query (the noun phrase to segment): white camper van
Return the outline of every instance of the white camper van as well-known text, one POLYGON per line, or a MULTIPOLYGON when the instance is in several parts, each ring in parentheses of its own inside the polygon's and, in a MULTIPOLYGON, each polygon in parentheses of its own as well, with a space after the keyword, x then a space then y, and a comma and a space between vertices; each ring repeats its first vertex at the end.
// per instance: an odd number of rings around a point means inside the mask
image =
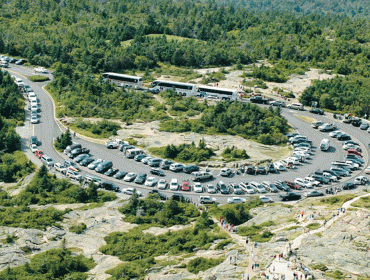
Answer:
POLYGON ((328 139, 323 139, 320 144, 320 147, 321 151, 325 151, 329 150, 330 146, 330 140, 328 139))

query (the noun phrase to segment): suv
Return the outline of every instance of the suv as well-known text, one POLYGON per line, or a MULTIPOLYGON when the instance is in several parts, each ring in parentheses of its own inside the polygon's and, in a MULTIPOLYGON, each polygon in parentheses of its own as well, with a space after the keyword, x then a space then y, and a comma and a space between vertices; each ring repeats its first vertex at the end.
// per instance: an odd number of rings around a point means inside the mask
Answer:
POLYGON ((38 142, 37 136, 31 136, 30 139, 30 143, 31 145, 34 144, 38 146, 39 144, 39 140, 38 142))
POLYGON ((105 172, 113 166, 113 163, 110 161, 106 161, 101 163, 95 168, 95 171, 99 173, 103 173, 105 172))
POLYGON ((134 183, 140 184, 144 184, 145 181, 147 177, 147 174, 145 173, 139 173, 136 178, 135 177, 134 183))
POLYGON ((107 182, 105 181, 101 183, 100 186, 102 188, 108 190, 112 190, 116 192, 120 192, 120 191, 119 187, 110 182, 107 182))
POLYGON ((208 196, 200 196, 199 199, 199 203, 202 204, 214 204, 216 203, 216 199, 212 197, 208 196))
POLYGON ((222 168, 220 172, 220 175, 223 176, 227 177, 231 175, 232 174, 232 170, 229 168, 222 168))
POLYGON ((229 194, 230 192, 229 188, 226 185, 223 181, 219 181, 216 186, 216 187, 220 192, 222 194, 229 194))
POLYGON ((247 167, 246 173, 250 175, 255 175, 256 174, 256 170, 254 166, 250 165, 247 167))
POLYGON ((41 158, 42 163, 48 166, 49 167, 50 167, 54 166, 54 162, 52 158, 46 155, 43 155, 41 158))
POLYGON ((160 167, 161 169, 168 170, 171 164, 175 163, 174 162, 169 160, 163 160, 160 165, 160 167))
POLYGON ((190 165, 186 165, 183 170, 184 170, 185 173, 190 174, 193 172, 199 171, 200 170, 199 166, 192 164, 190 165))

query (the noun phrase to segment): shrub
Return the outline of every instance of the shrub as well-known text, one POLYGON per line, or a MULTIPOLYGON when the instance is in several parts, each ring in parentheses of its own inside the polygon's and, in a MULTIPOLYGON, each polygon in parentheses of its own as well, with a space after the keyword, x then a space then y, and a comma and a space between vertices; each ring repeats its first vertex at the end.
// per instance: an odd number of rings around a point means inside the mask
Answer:
POLYGON ((81 117, 70 124, 71 127, 77 131, 79 131, 85 133, 86 135, 91 137, 108 138, 111 136, 117 135, 117 131, 122 127, 118 124, 107 120, 104 120, 93 123, 89 121, 82 120, 81 117))
POLYGON ((7 235, 5 239, 2 239, 2 242, 5 244, 11 244, 17 239, 18 239, 14 234, 12 235, 7 235))
POLYGON ((6 153, 1 156, 0 161, 0 181, 8 183, 15 182, 20 179, 31 173, 35 170, 35 166, 27 157, 22 151, 15 151, 11 153, 6 153))
POLYGON ((261 231, 266 227, 270 226, 274 223, 270 221, 268 222, 260 224, 262 225, 257 225, 253 224, 252 226, 247 226, 239 227, 238 230, 238 234, 242 236, 247 236, 252 240, 250 241, 259 242, 267 242, 271 240, 271 239, 274 235, 272 232, 268 231, 261 231))
POLYGON ((198 274, 201 271, 205 271, 208 269, 216 266, 223 262, 226 259, 224 258, 212 259, 207 259, 202 257, 198 257, 189 261, 186 267, 188 271, 194 274, 198 274))
POLYGON ((72 144, 72 139, 71 134, 69 129, 67 129, 66 132, 62 133, 59 137, 56 138, 54 143, 54 147, 60 152, 64 151, 65 148, 66 150, 66 147, 72 144))
POLYGON ((324 272, 328 270, 328 269, 325 265, 320 263, 321 264, 313 264, 309 266, 313 269, 319 270, 324 272))
POLYGON ((70 226, 69 230, 72 232, 77 233, 75 234, 80 234, 84 232, 87 227, 85 223, 78 223, 80 224, 75 224, 70 226))
POLYGON ((311 223, 307 225, 307 228, 311 229, 309 230, 314 230, 320 227, 320 224, 318 223, 311 223))
POLYGON ((217 250, 223 250, 223 248, 231 243, 232 243, 234 242, 230 239, 225 239, 227 240, 223 240, 216 245, 215 248, 217 250))
POLYGON ((246 159, 250 158, 246 151, 244 149, 242 150, 238 149, 234 146, 230 147, 232 148, 227 147, 222 153, 221 155, 227 160, 231 161, 234 160, 246 159))
POLYGON ((29 79, 33 82, 41 82, 48 81, 49 79, 49 77, 41 75, 32 75, 28 77, 30 78, 29 79))

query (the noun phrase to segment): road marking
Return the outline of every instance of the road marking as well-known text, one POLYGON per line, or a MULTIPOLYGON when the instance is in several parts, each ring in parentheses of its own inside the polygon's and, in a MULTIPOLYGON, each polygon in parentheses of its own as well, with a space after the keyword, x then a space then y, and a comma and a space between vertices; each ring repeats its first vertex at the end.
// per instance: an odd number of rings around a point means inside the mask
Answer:
POLYGON ((35 125, 32 125, 32 135, 35 135, 35 125))

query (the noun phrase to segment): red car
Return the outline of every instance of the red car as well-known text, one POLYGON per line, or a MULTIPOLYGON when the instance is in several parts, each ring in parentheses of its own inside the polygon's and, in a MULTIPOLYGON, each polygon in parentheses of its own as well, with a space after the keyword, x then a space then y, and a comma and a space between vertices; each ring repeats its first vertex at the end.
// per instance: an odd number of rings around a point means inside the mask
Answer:
POLYGON ((188 181, 183 181, 181 188, 182 191, 190 191, 190 185, 188 181))
POLYGON ((348 149, 347 151, 347 155, 352 154, 362 157, 362 153, 361 152, 354 149, 348 149))
POLYGON ((35 153, 36 157, 37 156, 40 160, 41 158, 44 154, 41 150, 37 150, 35 153))
POLYGON ((292 189, 295 190, 301 190, 302 188, 302 187, 298 185, 293 182, 286 181, 287 186, 292 189))

